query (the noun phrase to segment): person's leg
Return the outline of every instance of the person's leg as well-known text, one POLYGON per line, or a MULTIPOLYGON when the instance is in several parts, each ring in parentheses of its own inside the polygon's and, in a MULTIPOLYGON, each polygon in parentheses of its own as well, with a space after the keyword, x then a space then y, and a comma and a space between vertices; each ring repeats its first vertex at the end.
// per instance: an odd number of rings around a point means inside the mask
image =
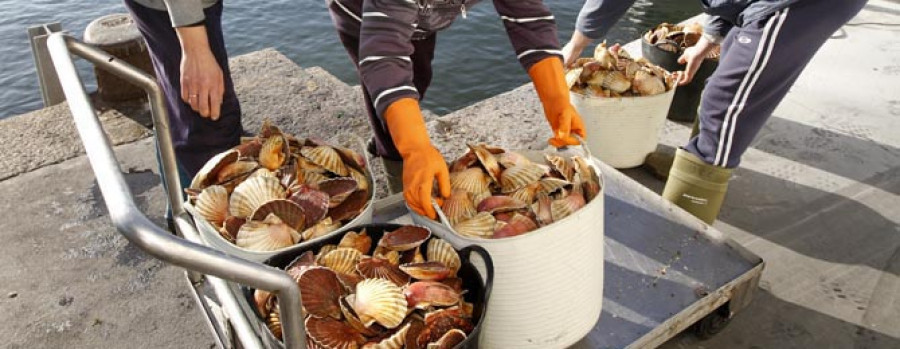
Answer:
POLYGON ((209 158, 238 144, 241 132, 240 115, 240 107, 235 94, 227 60, 221 26, 222 2, 205 10, 205 21, 210 47, 222 70, 225 80, 225 89, 220 119, 213 121, 202 116, 181 100, 180 74, 181 54, 180 42, 170 20, 167 12, 151 9, 136 3, 132 0, 125 0, 125 4, 147 44, 156 75, 165 97, 172 137, 179 163, 191 178, 209 158))
POLYGON ((663 196, 707 222, 714 221, 724 197, 730 170, 738 166, 742 155, 818 49, 838 29, 858 12, 865 5, 865 0, 823 0, 802 2, 731 31, 726 39, 718 69, 709 79, 701 101, 699 134, 688 142, 683 151, 678 153, 664 191, 663 196))

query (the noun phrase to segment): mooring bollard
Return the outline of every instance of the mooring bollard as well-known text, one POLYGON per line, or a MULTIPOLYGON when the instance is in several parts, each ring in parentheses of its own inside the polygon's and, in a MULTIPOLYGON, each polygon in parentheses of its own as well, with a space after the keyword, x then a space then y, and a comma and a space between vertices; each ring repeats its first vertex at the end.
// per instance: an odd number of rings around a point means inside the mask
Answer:
MULTIPOLYGON (((112 55, 152 75, 154 72, 146 45, 130 15, 122 13, 104 16, 95 20, 88 25, 84 34, 84 41, 99 48, 112 55)), ((146 94, 142 89, 105 71, 95 68, 94 70, 97 81, 98 91, 100 98, 106 101, 123 101, 141 97, 146 94)))

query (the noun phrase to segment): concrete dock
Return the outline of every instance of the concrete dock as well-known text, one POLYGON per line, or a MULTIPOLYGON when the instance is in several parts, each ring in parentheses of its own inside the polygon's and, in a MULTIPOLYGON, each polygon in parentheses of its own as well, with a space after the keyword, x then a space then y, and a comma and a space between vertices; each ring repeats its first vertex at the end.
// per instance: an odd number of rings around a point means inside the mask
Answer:
MULTIPOLYGON (((714 226, 767 261, 760 289, 750 307, 737 315, 720 334, 704 342, 684 333, 665 344, 663 348, 900 348, 900 91, 900 2, 879 0, 873 1, 823 47, 769 121, 735 173, 720 219, 714 226)), ((5 347, 88 348, 196 348, 213 346, 213 341, 185 286, 181 269, 165 265, 133 247, 112 228, 101 197, 65 104, 0 121, 0 179, 0 234, 5 240, 0 246, 0 336, 7 338, 5 347)), ((275 51, 267 50, 233 58, 231 64, 247 130, 255 131, 265 117, 295 134, 332 135, 340 130, 361 135, 369 133, 358 88, 346 85, 320 68, 302 68, 275 51)), ((486 142, 510 148, 543 149, 550 132, 533 89, 528 85, 441 117, 427 116, 432 139, 448 158, 458 156, 466 142, 486 142)), ((139 206, 160 224, 164 205, 145 108, 139 104, 102 110, 102 118, 139 206)), ((667 122, 660 146, 667 150, 685 143, 689 126, 667 122)), ((637 169, 622 171, 659 192, 664 183, 637 169)))

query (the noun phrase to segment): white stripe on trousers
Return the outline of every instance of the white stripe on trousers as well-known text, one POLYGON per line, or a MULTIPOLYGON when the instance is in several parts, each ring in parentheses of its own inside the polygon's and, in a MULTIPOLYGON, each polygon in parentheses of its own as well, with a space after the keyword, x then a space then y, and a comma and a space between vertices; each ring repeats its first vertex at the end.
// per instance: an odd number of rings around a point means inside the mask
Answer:
POLYGON ((723 167, 727 166, 728 156, 732 144, 734 131, 738 115, 742 110, 750 91, 764 68, 771 54, 771 49, 774 43, 774 39, 780 29, 788 9, 783 10, 772 16, 764 28, 756 54, 736 93, 732 102, 726 111, 726 115, 720 128, 719 141, 716 154, 713 165, 723 167), (770 34, 774 35, 771 41, 767 40, 770 34), (774 27, 773 33, 773 25, 778 22, 774 27))

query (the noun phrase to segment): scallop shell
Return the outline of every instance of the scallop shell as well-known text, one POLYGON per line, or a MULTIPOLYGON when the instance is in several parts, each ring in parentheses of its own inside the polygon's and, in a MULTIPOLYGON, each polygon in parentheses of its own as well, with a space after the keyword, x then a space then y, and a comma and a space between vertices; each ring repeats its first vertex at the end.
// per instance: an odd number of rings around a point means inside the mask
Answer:
POLYGON ((251 216, 251 220, 259 221, 264 219, 270 214, 274 214, 291 227, 296 230, 301 231, 306 228, 306 217, 302 208, 297 204, 292 201, 285 199, 276 199, 267 202, 261 205, 255 210, 251 216))
POLYGON ((433 238, 428 242, 426 255, 428 262, 440 262, 452 271, 451 275, 456 275, 462 264, 459 255, 452 245, 443 239, 433 238))
POLYGON ((218 172, 213 184, 219 184, 225 187, 231 192, 240 184, 244 181, 260 167, 255 161, 245 161, 241 160, 227 165, 221 170, 218 172))
POLYGON ((222 226, 219 230, 220 235, 228 241, 234 244, 237 235, 241 227, 246 221, 246 219, 230 216, 225 219, 222 226))
POLYGON ((270 313, 274 306, 274 295, 270 292, 264 290, 256 289, 253 293, 254 302, 255 308, 257 312, 260 316, 265 317, 270 313))
POLYGON ((426 241, 431 236, 431 232, 426 228, 418 226, 409 225, 405 225, 393 231, 385 233, 379 243, 379 245, 392 250, 399 251, 408 251, 416 248, 426 241))
POLYGON ((280 319, 280 307, 276 304, 266 318, 266 326, 270 331, 276 338, 281 339, 282 337, 282 327, 280 319))
POLYGON ((512 198, 519 200, 525 203, 529 203, 533 202, 536 194, 540 191, 541 187, 540 182, 536 182, 518 190, 511 195, 512 198))
POLYGON ((361 348, 363 349, 402 349, 405 347, 406 337, 411 325, 407 323, 389 337, 382 340, 376 343, 369 342, 361 348))
POLYGON ((469 237, 489 238, 493 235, 495 219, 489 212, 480 212, 471 219, 466 221, 461 222, 456 225, 452 226, 455 232, 461 235, 469 237))
POLYGON ((389 280, 398 286, 403 286, 409 283, 410 279, 409 275, 405 273, 398 267, 391 263, 389 260, 376 257, 375 258, 363 256, 360 260, 356 267, 359 274, 366 278, 377 278, 389 280))
POLYGON ((603 66, 607 70, 613 69, 616 65, 616 58, 612 55, 607 47, 605 42, 604 42, 596 46, 594 54, 594 59, 603 66))
POLYGON ((308 250, 295 259, 285 267, 285 270, 293 279, 298 280, 302 273, 302 272, 311 267, 316 267, 316 259, 315 255, 312 251, 308 250))
MULTIPOLYGON (((265 168, 257 168, 246 178, 248 179, 258 177, 265 177, 274 178, 278 179, 277 175, 275 174, 276 173, 265 168)), ((280 179, 279 182, 280 184, 280 179)))
POLYGON ((239 154, 241 158, 257 158, 260 154, 262 148, 263 142, 259 139, 254 137, 246 140, 242 140, 241 144, 234 148, 239 154))
POLYGON ((550 165, 551 165, 551 169, 562 176, 562 178, 568 181, 572 181, 575 171, 574 164, 562 156, 554 155, 545 155, 545 158, 550 165))
POLYGON ((518 199, 509 196, 497 195, 483 200, 477 207, 477 212, 487 212, 491 214, 499 212, 505 212, 523 209, 528 207, 527 203, 518 199))
POLYGON ((432 281, 419 281, 409 285, 403 290, 409 307, 419 309, 424 309, 435 306, 443 307, 457 304, 461 299, 461 295, 453 288, 440 282, 432 281))
POLYGON ((209 159, 194 177, 190 185, 191 188, 202 189, 214 183, 211 183, 217 175, 224 167, 237 161, 239 157, 239 153, 234 150, 229 150, 218 154, 209 159))
POLYGON ((360 320, 358 316, 352 307, 348 299, 352 299, 355 297, 353 295, 349 295, 340 299, 340 308, 343 315, 346 323, 348 324, 361 334, 369 337, 378 335, 378 332, 377 332, 371 328, 365 326, 360 320))
POLYGON ((568 70, 565 74, 565 78, 567 86, 567 87, 571 89, 579 80, 579 78, 583 70, 582 66, 568 70))
POLYGON ((344 163, 339 154, 334 148, 327 146, 317 146, 313 147, 305 147, 301 148, 301 154, 312 162, 341 177, 349 176, 349 171, 347 167, 344 163))
POLYGON ((388 260, 391 264, 395 266, 399 266, 400 262, 400 252, 388 249, 382 246, 377 246, 373 253, 373 257, 381 258, 388 260))
POLYGON ((316 256, 316 264, 319 265, 322 257, 335 250, 338 248, 337 245, 331 244, 327 244, 322 246, 319 250, 318 254, 316 256))
POLYGON ((331 232, 341 227, 340 222, 333 222, 330 217, 326 217, 314 225, 308 228, 301 233, 301 236, 304 241, 312 240, 326 235, 331 232))
POLYGON ((195 204, 198 214, 216 227, 221 227, 227 216, 228 212, 228 206, 229 202, 227 189, 219 185, 214 185, 204 188, 197 197, 195 204))
POLYGON ((469 193, 463 190, 454 190, 449 198, 444 201, 442 208, 451 225, 463 220, 469 219, 476 214, 474 203, 469 193))
POLYGON ((328 215, 334 222, 342 222, 351 220, 358 216, 365 208, 369 200, 369 194, 364 191, 356 191, 351 194, 339 205, 328 211, 328 215))
POLYGON ((441 262, 431 261, 433 262, 412 263, 400 265, 400 269, 415 279, 429 281, 437 281, 448 277, 453 271, 442 263, 441 262))
POLYGON ((629 90, 632 84, 630 78, 629 80, 623 72, 615 71, 611 71, 606 76, 602 82, 601 86, 613 92, 618 93, 623 93, 629 90))
POLYGON ((421 248, 416 248, 403 252, 401 255, 400 262, 401 266, 403 264, 418 263, 422 263, 426 261, 424 256, 421 252, 421 248))
POLYGON ((372 240, 370 236, 366 233, 365 228, 358 233, 351 231, 346 233, 339 242, 338 247, 346 247, 355 248, 363 254, 367 254, 371 250, 372 244, 372 240))
POLYGON ((551 210, 554 221, 558 221, 573 213, 585 205, 585 202, 581 188, 581 186, 575 186, 571 193, 564 198, 555 200, 551 203, 551 210))
POLYGON ((554 221, 552 211, 552 202, 549 196, 540 192, 537 196, 537 201, 533 210, 535 212, 537 223, 542 226, 550 224, 554 221))
POLYGON ((362 172, 352 168, 348 171, 350 171, 350 177, 357 181, 357 190, 364 191, 368 192, 370 188, 368 176, 362 172))
POLYGON ((365 337, 359 333, 352 327, 340 321, 329 319, 321 319, 313 317, 308 317, 305 322, 306 330, 309 336, 317 344, 325 348, 338 349, 353 349, 357 348, 365 342, 365 337))
POLYGON ((262 221, 249 221, 242 225, 236 237, 236 245, 243 248, 254 251, 272 251, 293 245, 299 241, 301 237, 299 233, 273 214, 271 214, 262 221))
POLYGON ((298 204, 303 210, 306 217, 305 221, 307 225, 313 224, 325 218, 328 211, 329 199, 328 195, 322 192, 307 186, 300 186, 288 199, 298 204))
POLYGON ((443 284, 448 286, 457 292, 457 293, 462 294, 463 292, 463 281, 461 278, 455 277, 452 277, 439 281, 443 284))
POLYGON ((453 329, 457 329, 466 332, 471 332, 474 328, 470 320, 466 317, 465 312, 461 310, 457 305, 453 307, 434 311, 426 314, 425 319, 425 328, 420 334, 417 339, 417 343, 423 344, 436 342, 445 334, 453 329))
POLYGON ((465 170, 471 167, 477 163, 478 159, 476 155, 473 152, 469 151, 464 154, 464 155, 452 162, 449 168, 450 173, 460 172, 465 170))
POLYGON ((519 153, 513 152, 504 152, 495 156, 500 164, 502 166, 506 168, 522 165, 531 164, 531 160, 519 153))
POLYGON ((309 315, 322 318, 329 317, 339 320, 341 317, 341 311, 339 301, 343 295, 344 289, 335 272, 327 268, 321 267, 310 267, 303 272, 297 280, 301 293, 301 301, 303 308, 309 315))
POLYGON ((356 285, 356 290, 354 300, 352 304, 353 308, 359 316, 363 324, 368 326, 375 322, 387 328, 395 328, 401 324, 407 313, 407 307, 406 300, 401 289, 388 280, 380 279, 366 279, 356 285))
POLYGON ((300 171, 303 179, 303 183, 314 188, 318 188, 319 183, 326 181, 330 178, 324 174, 319 172, 311 171, 300 171))
POLYGON ((499 180, 502 170, 496 159, 488 148, 484 145, 475 145, 469 144, 468 146, 474 154, 478 157, 479 161, 489 176, 496 182, 499 180))
POLYGON ((506 225, 494 232, 493 238, 502 238, 520 235, 538 228, 537 222, 526 216, 521 214, 515 213, 512 218, 508 221, 506 225))
POLYGON ((337 275, 342 284, 348 289, 354 289, 358 283, 364 280, 362 276, 356 273, 350 274, 345 274, 339 273, 337 275))
POLYGON ((474 194, 489 193, 490 179, 481 168, 473 167, 460 172, 455 172, 450 174, 450 178, 451 188, 454 190, 462 190, 474 194))
POLYGON ((625 64, 624 69, 623 68, 626 78, 633 80, 637 72, 641 69, 641 65, 639 63, 632 61, 630 61, 625 64))
POLYGON ((348 177, 342 177, 338 178, 328 179, 318 183, 318 190, 328 194, 330 198, 329 203, 329 207, 332 208, 336 207, 342 203, 349 195, 358 189, 358 184, 356 180, 348 177))
POLYGON ((339 248, 324 255, 317 261, 319 265, 329 268, 338 273, 343 274, 354 274, 356 271, 356 266, 363 254, 354 248, 337 247, 339 248))
POLYGON ((268 118, 264 119, 259 132, 259 137, 264 139, 276 135, 280 135, 284 133, 276 126, 272 124, 268 118))
POLYGON ((599 70, 592 73, 588 79, 585 82, 592 87, 602 87, 603 82, 606 78, 610 71, 604 70, 599 70))
POLYGON ((467 337, 465 332, 461 330, 457 329, 452 329, 445 333, 438 341, 433 343, 429 343, 426 349, 452 349, 461 343, 465 341, 467 337))
POLYGON ((643 69, 636 72, 633 82, 632 91, 643 96, 650 96, 666 92, 666 87, 663 79, 644 69, 643 69))
POLYGON ((512 193, 532 183, 539 181, 547 172, 543 167, 533 164, 529 165, 522 165, 509 168, 502 172, 500 179, 501 191, 504 193, 512 193))
POLYGON ((280 168, 286 161, 290 153, 288 144, 284 136, 278 134, 277 136, 273 136, 265 140, 260 151, 259 160, 260 165, 269 170, 274 171, 280 168))
POLYGON ((247 180, 238 185, 233 192, 229 202, 229 211, 230 215, 241 218, 249 218, 257 208, 263 204, 272 200, 285 198, 285 190, 277 179, 266 177, 256 177, 247 180))
POLYGON ((552 194, 567 186, 572 185, 572 182, 552 177, 546 177, 539 181, 541 188, 538 192, 548 195, 552 194))

